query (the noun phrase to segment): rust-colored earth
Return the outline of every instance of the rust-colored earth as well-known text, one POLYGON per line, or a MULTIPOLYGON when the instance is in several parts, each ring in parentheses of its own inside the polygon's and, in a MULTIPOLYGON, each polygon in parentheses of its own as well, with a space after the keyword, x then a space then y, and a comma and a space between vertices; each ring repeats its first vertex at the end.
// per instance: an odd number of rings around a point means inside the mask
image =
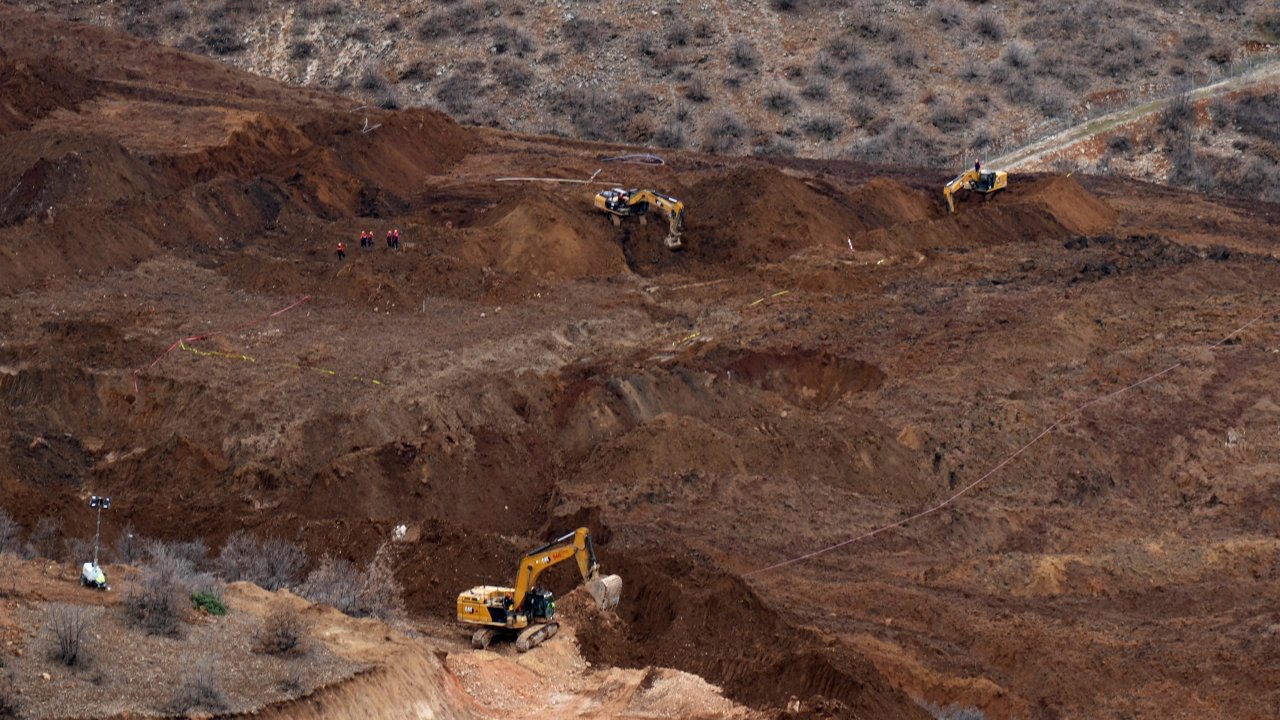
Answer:
MULTIPOLYGON (((583 657, 601 666, 675 668, 700 675, 735 701, 780 716, 794 695, 804 716, 927 719, 923 703, 1004 718, 1272 718, 1280 716, 1280 421, 1275 254, 1280 207, 1201 196, 1117 178, 1017 174, 994 200, 968 199, 950 216, 939 192, 947 171, 669 154, 661 167, 603 161, 624 149, 463 128, 430 111, 376 111, 118 35, 2 9, 0 68, 0 504, 30 528, 43 515, 62 517, 68 536, 92 535, 87 494, 112 494, 107 536, 127 521, 147 535, 219 542, 242 527, 364 562, 400 523, 412 529, 398 560, 411 611, 425 621, 447 621, 459 589, 508 579, 517 554, 550 535, 587 523, 599 539, 606 570, 624 576, 624 600, 613 618, 567 603, 583 657), (497 182, 502 177, 590 178, 671 192, 689 205, 684 252, 663 249, 664 221, 613 227, 589 202, 599 185, 497 182), (810 560, 754 572, 904 518, 950 497, 1036 438, 1040 440, 941 511, 810 560), (404 234, 400 253, 380 240, 392 228, 404 234), (374 250, 357 246, 363 229, 379 238, 374 250), (1146 384, 1107 395, 1180 362, 1146 384)), ((552 585, 565 592, 575 578, 557 569, 552 585)))

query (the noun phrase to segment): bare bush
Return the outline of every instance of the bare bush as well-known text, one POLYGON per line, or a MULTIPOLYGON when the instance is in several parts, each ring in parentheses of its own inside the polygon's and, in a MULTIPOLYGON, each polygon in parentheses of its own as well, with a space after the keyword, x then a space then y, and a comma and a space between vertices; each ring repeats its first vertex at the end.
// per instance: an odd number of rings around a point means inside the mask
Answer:
POLYGON ((55 560, 61 545, 61 522, 51 517, 46 516, 39 519, 31 533, 27 544, 29 549, 28 559, 39 557, 48 560, 55 560))
POLYGON ((1033 59, 1033 55, 1031 49, 1025 44, 1017 40, 1015 40, 1007 44, 1002 54, 1001 59, 1006 66, 1015 69, 1025 69, 1030 67, 1033 59))
POLYGON ((895 47, 890 55, 897 66, 901 68, 913 68, 917 66, 918 62, 918 54, 914 46, 907 44, 903 44, 895 47))
POLYGON ((934 108, 930 115, 930 123, 946 134, 964 129, 971 122, 971 115, 966 109, 952 102, 944 102, 934 108))
POLYGON ((816 78, 810 82, 801 90, 800 94, 804 97, 811 100, 824 100, 828 98, 830 94, 830 83, 821 78, 816 78))
POLYGON ((500 84, 510 90, 518 92, 527 88, 532 82, 534 78, 533 74, 528 71, 524 63, 517 62, 504 58, 493 62, 493 74, 500 84))
POLYGON ((0 554, 9 553, 15 554, 20 546, 22 529, 17 520, 4 509, 0 507, 0 554))
POLYGON ((685 97, 695 102, 706 102, 710 97, 708 93, 705 81, 701 75, 694 75, 689 81, 686 87, 685 97))
POLYGON ((683 47, 689 44, 692 39, 692 32, 690 28, 681 21, 667 29, 665 39, 668 47, 683 47))
POLYGON ((824 141, 830 141, 835 139, 843 133, 844 125, 841 120, 833 116, 819 116, 807 120, 802 126, 804 133, 812 138, 824 141))
POLYGON ((229 55, 244 51, 247 46, 231 24, 225 21, 219 21, 211 26, 201 37, 201 44, 206 51, 215 55, 229 55))
POLYGON ((262 561, 262 571, 259 581, 254 581, 265 589, 273 591, 296 584, 307 561, 305 552, 295 544, 278 538, 269 538, 261 545, 262 561))
POLYGON ((730 111, 720 111, 710 120, 704 128, 702 150, 706 152, 718 154, 726 154, 736 149, 748 131, 738 117, 730 111))
POLYGON ((765 96, 763 103, 765 108, 772 112, 782 116, 790 115, 796 108, 797 102, 794 96, 790 93, 784 90, 777 90, 765 96))
POLYGON ((935 720, 987 720, 986 715, 978 709, 966 707, 951 706, 943 707, 935 705, 931 703, 923 703, 925 708, 935 720))
POLYGON ((93 549, 93 543, 91 539, 87 538, 63 538, 63 562, 74 566, 92 559, 93 549))
POLYGON ((46 626, 53 638, 52 656, 66 666, 74 666, 85 661, 86 653, 85 640, 89 633, 90 619, 88 609, 83 606, 60 603, 55 603, 48 606, 46 626))
POLYGON ((1277 39, 1280 39, 1280 10, 1265 13, 1260 15, 1257 22, 1258 26, 1263 32, 1267 33, 1277 39))
POLYGON ((933 20, 945 30, 954 30, 963 26, 967 18, 967 13, 964 7, 950 0, 943 0, 940 2, 933 4, 931 13, 933 20))
POLYGON ((479 80, 472 72, 458 71, 446 78, 436 91, 436 97, 450 114, 460 116, 470 113, 483 91, 479 80))
POLYGON ((562 35, 569 43, 575 52, 580 53, 599 47, 604 43, 617 37, 618 33, 615 27, 607 21, 593 20, 578 16, 564 23, 561 28, 562 35))
POLYGON ((734 42, 731 47, 730 60, 731 64, 743 70, 752 70, 756 68, 760 61, 760 55, 754 44, 744 38, 740 38, 734 42))
POLYGON ((879 63, 866 63, 851 68, 844 73, 842 77, 851 92, 862 95, 866 95, 887 101, 896 98, 899 93, 887 68, 879 63))
POLYGON ((329 605, 348 615, 355 614, 359 606, 361 583, 360 572, 354 564, 344 559, 335 559, 326 555, 321 561, 318 567, 311 572, 299 590, 301 596, 313 602, 329 605))
POLYGON ((306 653, 306 642, 309 632, 309 624, 293 605, 281 603, 272 608, 265 617, 262 626, 256 636, 254 650, 259 653, 277 655, 296 655, 306 653))
POLYGON ((217 714, 230 710, 230 700, 222 688, 221 677, 216 665, 211 658, 204 658, 190 671, 172 699, 161 708, 163 712, 176 715, 185 715, 198 711, 217 714))
POLYGON ((385 77, 379 68, 375 64, 370 64, 365 66, 362 72, 359 84, 360 88, 367 91, 374 92, 383 91, 386 87, 386 81, 385 77))
POLYGON ((183 572, 182 561, 172 554, 162 552, 152 556, 142 568, 141 578, 130 584, 124 595, 123 604, 126 616, 131 622, 150 635, 176 635, 180 625, 182 611, 187 605, 187 593, 181 580, 183 572))
POLYGON ((519 58, 524 58, 534 52, 536 47, 532 37, 514 25, 502 24, 492 30, 490 37, 491 44, 489 48, 490 53, 494 55, 503 55, 509 53, 519 58))
POLYGON ((988 7, 978 12, 973 21, 973 30, 977 35, 996 42, 1003 40, 1005 30, 1003 21, 999 13, 992 8, 988 7))
POLYGON ((666 123, 659 128, 655 134, 653 139, 654 143, 660 147, 666 148, 677 149, 684 148, 688 142, 684 126, 680 123, 675 121, 666 123))
POLYGON ((359 597, 360 615, 373 617, 384 620, 391 620, 402 616, 404 612, 403 588, 395 578, 391 563, 391 545, 385 544, 380 547, 363 574, 359 597))
POLYGON ((482 27, 484 19, 483 6, 478 2, 465 2, 455 7, 434 12, 419 26, 419 36, 426 41, 457 35, 470 35, 478 33, 482 27))

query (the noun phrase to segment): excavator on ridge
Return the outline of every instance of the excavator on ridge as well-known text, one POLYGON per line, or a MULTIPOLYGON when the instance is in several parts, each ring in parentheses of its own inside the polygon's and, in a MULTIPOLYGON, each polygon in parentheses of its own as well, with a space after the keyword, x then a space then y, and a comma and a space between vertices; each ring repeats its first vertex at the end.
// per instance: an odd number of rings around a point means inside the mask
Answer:
POLYGON ((973 170, 967 170, 944 186, 943 193, 951 212, 955 213, 956 209, 953 197, 956 193, 963 191, 981 193, 989 197, 995 193, 1007 187, 1008 181, 1007 172, 1002 170, 996 171, 982 171, 980 162, 976 162, 973 170))
POLYGON ((570 559, 575 559, 590 594, 601 609, 609 610, 617 606, 621 596, 622 580, 618 575, 601 575, 589 531, 584 527, 528 552, 519 562, 515 588, 485 585, 477 586, 459 594, 457 600, 457 619, 464 624, 481 626, 472 635, 472 647, 484 650, 497 636, 515 634, 517 651, 525 652, 553 636, 560 626, 555 620, 555 604, 552 592, 536 585, 539 575, 550 567, 570 559))
POLYGON ((671 250, 679 250, 684 245, 681 238, 684 215, 684 204, 680 200, 654 190, 613 188, 595 194, 594 203, 595 207, 610 214, 611 221, 617 226, 621 224, 621 218, 640 217, 642 224, 645 220, 644 216, 652 206, 656 206, 666 214, 669 224, 668 233, 664 240, 665 246, 671 250))

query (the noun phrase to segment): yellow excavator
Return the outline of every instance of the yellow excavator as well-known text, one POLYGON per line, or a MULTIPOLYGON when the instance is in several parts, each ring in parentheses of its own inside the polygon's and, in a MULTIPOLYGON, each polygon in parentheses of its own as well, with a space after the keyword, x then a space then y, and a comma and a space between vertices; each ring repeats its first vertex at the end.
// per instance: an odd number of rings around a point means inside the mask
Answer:
POLYGON ((953 196, 960 191, 968 191, 982 193, 989 197, 993 194, 1007 187, 1008 179, 1006 171, 982 171, 980 163, 975 163, 974 169, 966 171, 948 183, 944 188, 943 193, 952 214, 956 212, 953 196))
POLYGON ((536 585, 539 575, 550 567, 570 559, 576 560, 589 592, 602 610, 615 608, 621 598, 622 578, 616 575, 601 576, 588 528, 580 528, 573 532, 529 552, 520 560, 515 588, 481 585, 460 593, 457 599, 457 619, 464 624, 481 626, 472 635, 472 646, 483 650, 499 635, 515 635, 517 651, 525 652, 553 636, 560 626, 555 621, 555 604, 552 592, 536 585))
POLYGON ((610 214, 611 221, 617 226, 621 224, 621 218, 640 217, 643 224, 645 214, 654 205, 665 213, 669 222, 668 234, 664 240, 665 246, 671 250, 678 250, 684 245, 681 238, 685 206, 681 201, 668 195, 650 189, 630 189, 615 188, 599 192, 595 195, 594 202, 596 208, 610 214))

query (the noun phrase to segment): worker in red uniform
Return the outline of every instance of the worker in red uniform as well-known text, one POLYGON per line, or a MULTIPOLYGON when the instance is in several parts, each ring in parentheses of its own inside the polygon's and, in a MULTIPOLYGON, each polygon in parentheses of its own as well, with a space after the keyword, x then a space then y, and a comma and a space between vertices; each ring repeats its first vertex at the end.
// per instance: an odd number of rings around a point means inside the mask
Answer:
POLYGON ((400 247, 400 231, 396 228, 393 233, 393 248, 398 250, 400 247))
POLYGON ((337 258, 340 262, 345 259, 345 244, 340 241, 337 243, 336 250, 337 258))

